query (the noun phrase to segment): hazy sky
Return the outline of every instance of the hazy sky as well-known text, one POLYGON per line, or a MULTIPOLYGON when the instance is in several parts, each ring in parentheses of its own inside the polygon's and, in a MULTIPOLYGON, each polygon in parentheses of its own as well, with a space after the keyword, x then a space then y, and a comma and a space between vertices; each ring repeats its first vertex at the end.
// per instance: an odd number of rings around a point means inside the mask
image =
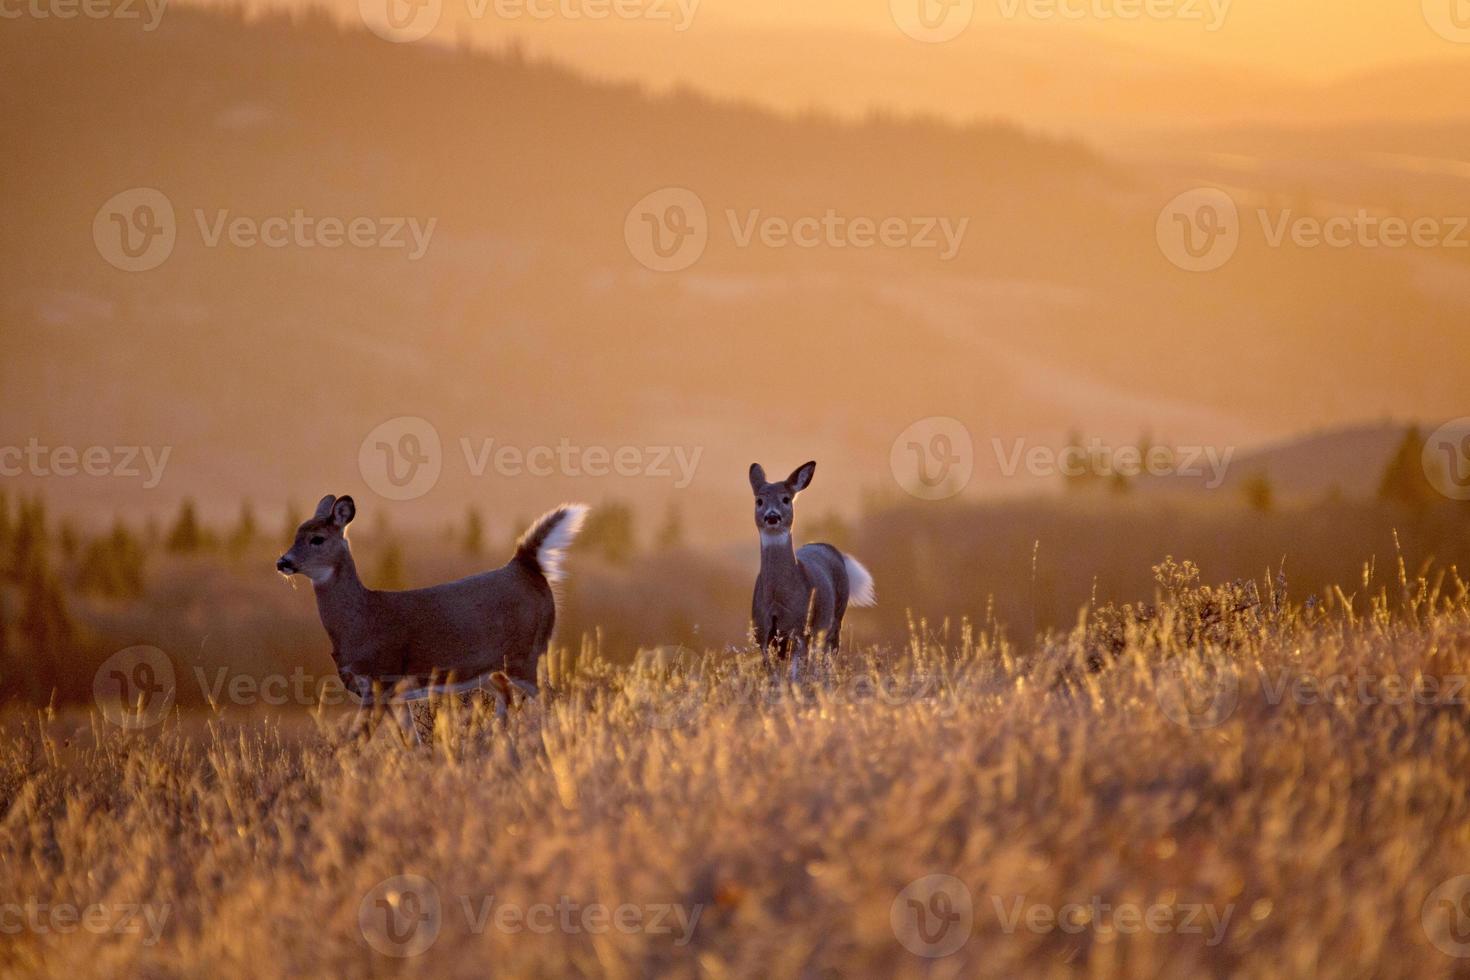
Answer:
MULTIPOLYGON (((1071 35, 1066 49, 1091 41, 1104 51, 1138 47, 1170 60, 1239 67, 1270 75, 1321 81, 1406 61, 1470 57, 1470 0, 1170 0, 923 0, 931 4, 974 5, 965 36, 993 41, 1026 26, 1071 35), (1431 27, 1432 19, 1453 25, 1458 14, 1463 44, 1448 39, 1431 27), (1160 15, 1137 14, 1152 9, 1160 15)), ((676 62, 662 60, 660 52, 677 53, 678 36, 665 25, 634 19, 589 19, 584 12, 602 4, 605 10, 615 0, 443 0, 445 16, 433 36, 450 42, 466 32, 486 41, 517 33, 532 35, 539 50, 554 50, 559 39, 582 35, 564 54, 570 61, 584 60, 587 34, 617 30, 608 42, 636 44, 647 80, 665 82, 676 62)), ((893 9, 919 0, 617 0, 685 18, 679 11, 693 11, 688 30, 705 35, 751 28, 798 36, 822 30, 824 46, 842 46, 844 32, 860 32, 914 44, 896 30, 893 9)), ((359 0, 322 0, 350 17, 356 15, 359 0)), ((267 5, 292 7, 322 5, 315 0, 266 0, 267 5)), ((799 104, 805 94, 796 88, 790 95, 799 104)))

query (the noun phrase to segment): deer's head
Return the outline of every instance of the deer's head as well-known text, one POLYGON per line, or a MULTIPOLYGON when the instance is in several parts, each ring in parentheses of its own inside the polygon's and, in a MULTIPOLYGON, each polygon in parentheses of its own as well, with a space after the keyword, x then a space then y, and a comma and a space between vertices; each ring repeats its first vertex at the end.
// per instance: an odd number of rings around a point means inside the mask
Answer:
POLYGON ((778 537, 790 533, 794 517, 794 501, 797 494, 809 486, 813 478, 816 465, 814 461, 801 465, 784 481, 775 483, 767 482, 765 472, 759 464, 751 464, 749 478, 755 498, 755 523, 762 536, 778 537))
POLYGON ((346 527, 355 517, 355 504, 350 496, 336 497, 328 494, 321 500, 313 517, 302 524, 297 531, 292 546, 276 563, 277 570, 287 575, 302 574, 318 585, 329 582, 350 557, 350 549, 345 536, 346 527))

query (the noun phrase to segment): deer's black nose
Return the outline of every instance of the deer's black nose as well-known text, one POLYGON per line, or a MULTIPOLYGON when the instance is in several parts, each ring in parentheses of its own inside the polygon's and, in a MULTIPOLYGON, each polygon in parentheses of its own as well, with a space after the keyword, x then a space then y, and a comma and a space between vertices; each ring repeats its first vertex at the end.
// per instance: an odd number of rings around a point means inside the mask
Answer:
POLYGON ((287 574, 294 574, 296 570, 293 564, 287 558, 283 556, 276 562, 276 569, 280 572, 287 574))
POLYGON ((780 518, 779 514, 772 512, 765 515, 764 519, 766 526, 774 526, 780 523, 780 518))

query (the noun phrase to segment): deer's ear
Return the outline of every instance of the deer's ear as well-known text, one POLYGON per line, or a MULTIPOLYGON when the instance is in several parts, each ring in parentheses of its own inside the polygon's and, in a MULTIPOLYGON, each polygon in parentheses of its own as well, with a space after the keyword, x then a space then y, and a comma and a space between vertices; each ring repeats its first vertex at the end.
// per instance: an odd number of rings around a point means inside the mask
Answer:
POLYGON ((349 495, 337 499, 332 508, 332 519, 336 526, 345 528, 355 517, 355 503, 349 495))
POLYGON ((325 519, 332 515, 334 505, 337 499, 334 495, 328 494, 320 500, 315 513, 315 519, 325 519))
POLYGON ((759 463, 753 463, 750 468, 749 473, 749 477, 752 489, 758 493, 767 482, 765 472, 759 463))
POLYGON ((815 461, 810 461, 797 468, 785 482, 793 493, 798 493, 808 488, 812 482, 816 465, 815 461))

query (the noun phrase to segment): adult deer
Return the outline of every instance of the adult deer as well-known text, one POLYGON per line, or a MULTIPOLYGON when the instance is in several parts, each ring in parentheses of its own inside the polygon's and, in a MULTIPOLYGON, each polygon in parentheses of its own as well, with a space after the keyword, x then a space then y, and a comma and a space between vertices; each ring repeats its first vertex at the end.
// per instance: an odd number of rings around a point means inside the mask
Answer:
POLYGON ((490 689, 505 702, 513 686, 533 695, 536 691, 537 664, 548 648, 557 613, 553 584, 560 579, 563 554, 581 527, 588 508, 566 503, 542 517, 521 538, 510 561, 502 567, 450 583, 408 591, 379 591, 366 588, 358 576, 345 531, 357 513, 352 497, 326 495, 311 518, 300 526, 291 547, 276 563, 279 572, 306 576, 313 584, 320 618, 332 643, 332 656, 343 684, 368 707, 386 699, 395 703, 478 689, 490 689))

